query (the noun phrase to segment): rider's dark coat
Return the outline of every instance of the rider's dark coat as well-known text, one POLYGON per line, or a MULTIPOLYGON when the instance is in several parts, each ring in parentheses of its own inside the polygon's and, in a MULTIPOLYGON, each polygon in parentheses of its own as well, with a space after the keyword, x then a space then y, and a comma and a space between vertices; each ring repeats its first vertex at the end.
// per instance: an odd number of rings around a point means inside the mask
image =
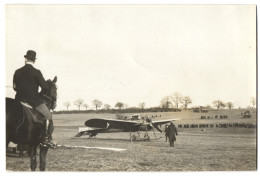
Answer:
POLYGON ((47 89, 48 87, 47 83, 44 78, 40 70, 35 69, 32 65, 28 64, 26 64, 26 65, 19 69, 15 71, 15 73, 13 77, 14 89, 16 93, 15 99, 19 101, 24 101, 28 102, 31 106, 35 107, 43 103, 44 103, 38 92, 39 86, 43 89, 47 89))

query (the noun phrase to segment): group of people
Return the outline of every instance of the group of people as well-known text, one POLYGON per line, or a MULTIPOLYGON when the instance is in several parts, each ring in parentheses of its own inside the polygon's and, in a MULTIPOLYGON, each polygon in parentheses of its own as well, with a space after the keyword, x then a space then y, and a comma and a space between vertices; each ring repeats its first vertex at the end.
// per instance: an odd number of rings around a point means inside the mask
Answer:
POLYGON ((165 124, 167 125, 165 125, 165 130, 164 130, 166 141, 165 141, 166 143, 168 138, 170 145, 170 147, 174 147, 174 143, 176 140, 176 136, 178 135, 176 127, 173 123, 174 122, 170 122, 170 125, 165 124))

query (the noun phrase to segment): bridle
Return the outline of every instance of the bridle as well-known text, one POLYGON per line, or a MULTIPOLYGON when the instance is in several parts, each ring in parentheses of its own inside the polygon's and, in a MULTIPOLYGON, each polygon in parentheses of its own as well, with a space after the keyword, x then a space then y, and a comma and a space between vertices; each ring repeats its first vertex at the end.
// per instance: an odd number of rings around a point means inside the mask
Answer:
POLYGON ((56 102, 49 96, 45 94, 41 94, 41 95, 43 99, 46 104, 46 105, 49 109, 54 110, 56 106, 56 102))
POLYGON ((55 84, 48 80, 47 82, 49 82, 49 90, 43 91, 42 90, 41 95, 44 101, 49 109, 54 110, 56 106, 56 97, 54 98, 51 94, 51 90, 53 85, 50 85, 50 83, 53 84, 55 84), (50 95, 47 94, 49 93, 50 95))

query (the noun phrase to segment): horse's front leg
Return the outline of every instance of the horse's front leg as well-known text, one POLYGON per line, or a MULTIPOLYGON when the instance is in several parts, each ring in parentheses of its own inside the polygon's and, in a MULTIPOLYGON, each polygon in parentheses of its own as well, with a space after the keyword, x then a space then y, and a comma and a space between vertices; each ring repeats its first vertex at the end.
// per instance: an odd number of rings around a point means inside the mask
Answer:
POLYGON ((37 166, 36 153, 37 155, 37 146, 31 146, 31 156, 30 154, 31 165, 30 166, 32 171, 35 171, 37 166))
POLYGON ((48 147, 44 147, 40 146, 40 171, 45 171, 46 163, 46 156, 48 151, 48 147))

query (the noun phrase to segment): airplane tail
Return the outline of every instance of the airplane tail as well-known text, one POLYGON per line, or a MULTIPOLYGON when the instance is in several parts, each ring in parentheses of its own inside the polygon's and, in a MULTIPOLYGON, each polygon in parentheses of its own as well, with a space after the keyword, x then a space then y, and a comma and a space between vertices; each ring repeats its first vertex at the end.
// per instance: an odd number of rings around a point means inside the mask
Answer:
POLYGON ((78 133, 73 137, 80 137, 86 132, 82 132, 82 131, 78 133))

